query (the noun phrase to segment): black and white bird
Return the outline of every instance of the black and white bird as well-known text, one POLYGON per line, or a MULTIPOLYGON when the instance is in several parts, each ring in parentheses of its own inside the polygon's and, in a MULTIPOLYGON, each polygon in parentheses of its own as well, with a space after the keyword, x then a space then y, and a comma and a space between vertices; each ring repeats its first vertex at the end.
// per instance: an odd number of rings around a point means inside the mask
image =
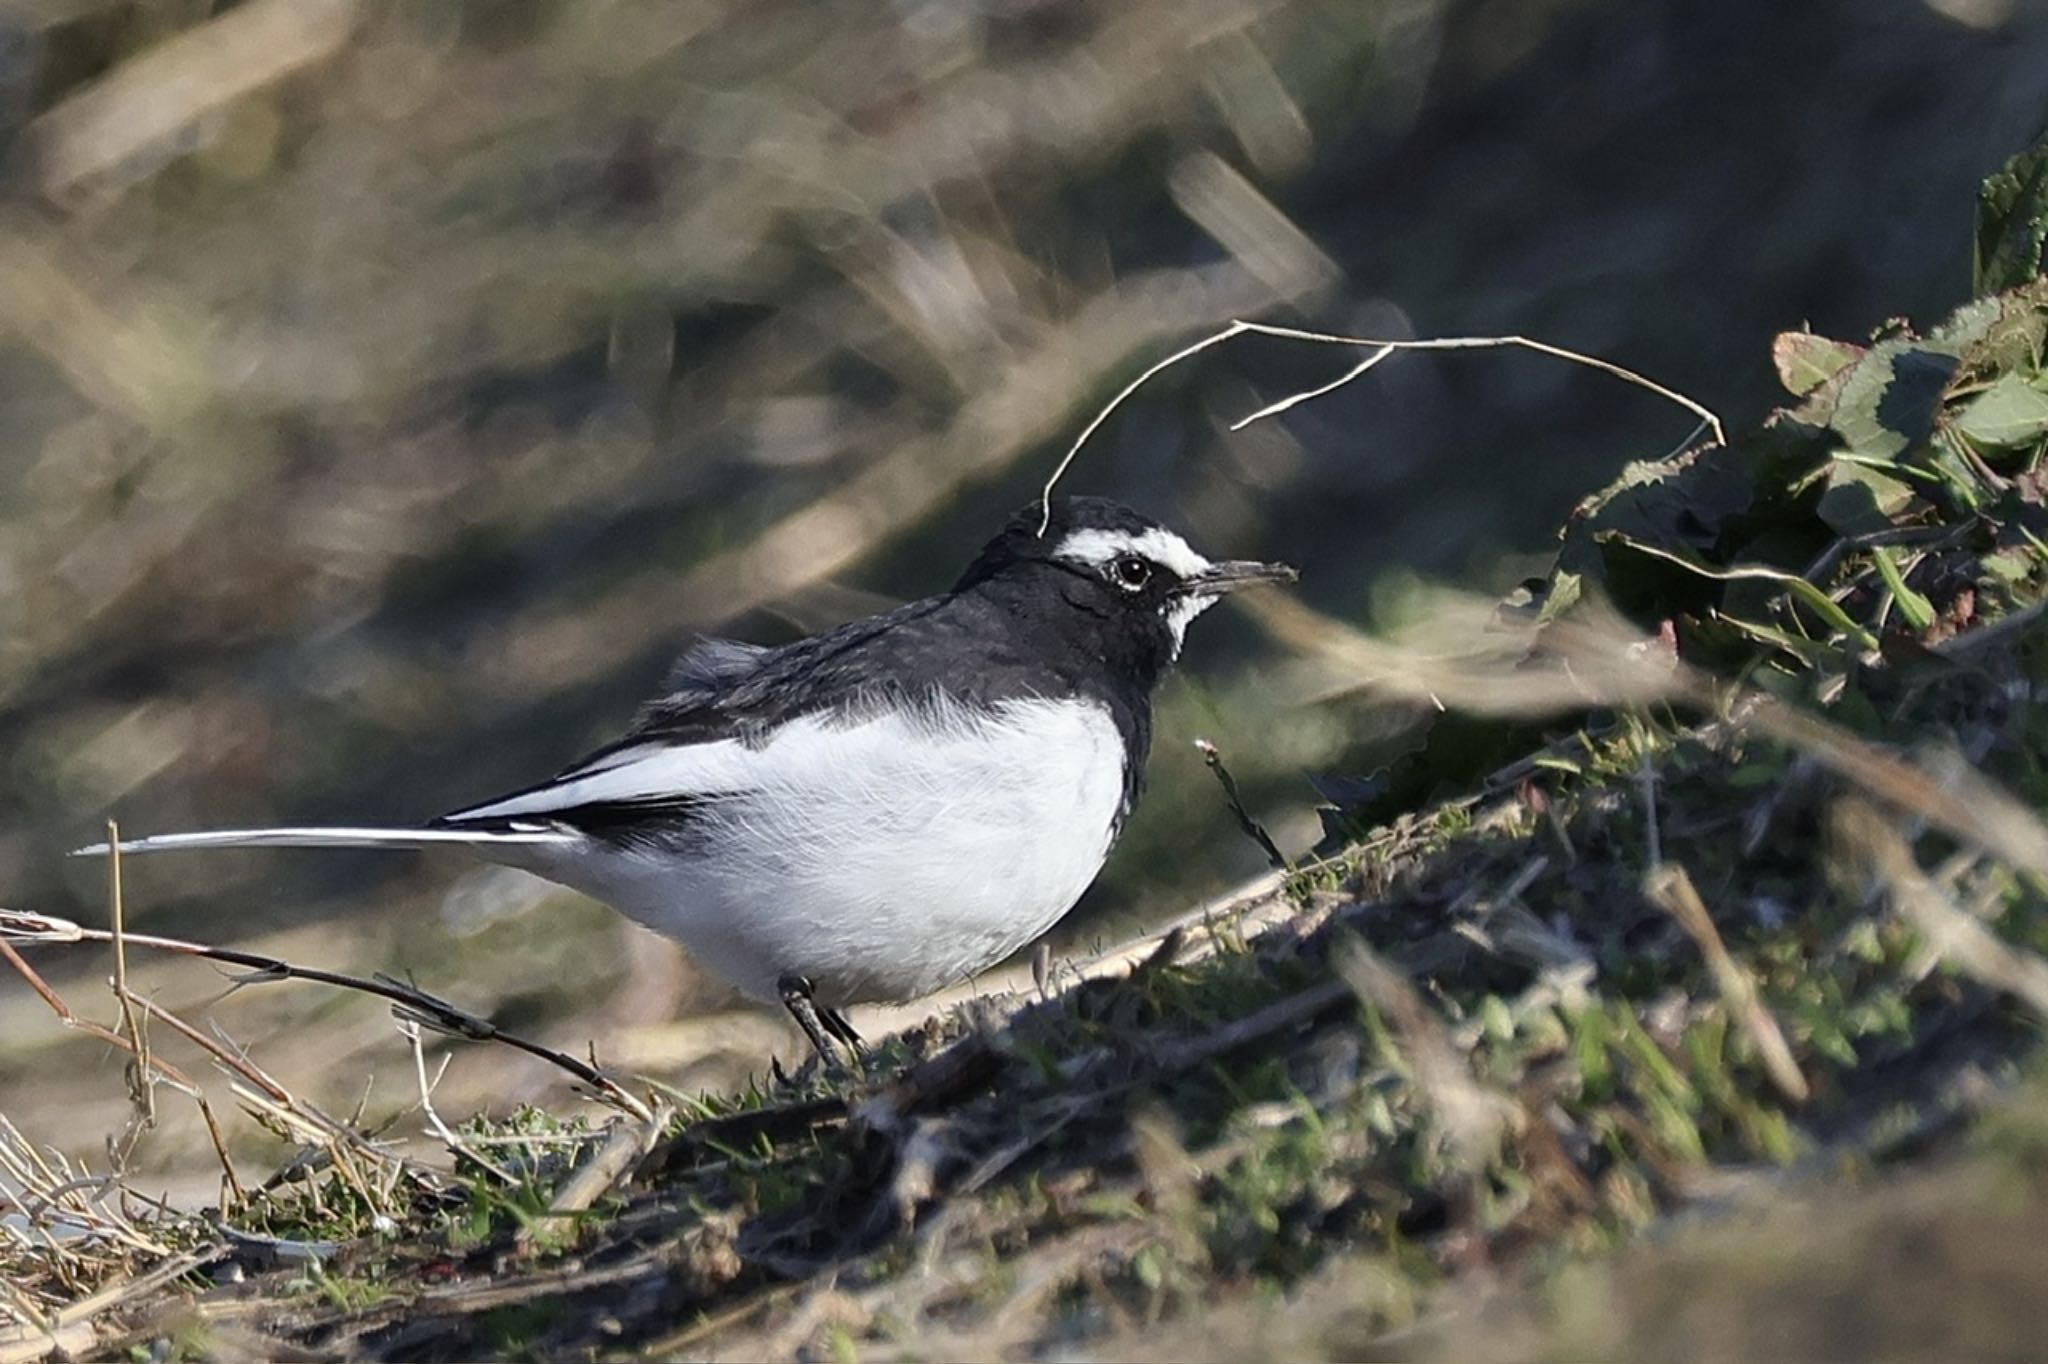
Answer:
POLYGON ((687 651, 623 736, 543 783, 445 815, 420 828, 288 827, 158 835, 121 843, 123 853, 218 847, 457 847, 586 893, 671 938, 748 997, 786 1005, 822 1055, 855 1036, 839 1010, 859 1002, 912 1000, 981 972, 1052 927, 1095 878, 1142 788, 1154 690, 1179 655, 1188 624, 1227 592, 1296 576, 1285 564, 1207 560, 1175 532, 1113 501, 1075 496, 1019 511, 947 592, 777 648, 706 638, 687 651))

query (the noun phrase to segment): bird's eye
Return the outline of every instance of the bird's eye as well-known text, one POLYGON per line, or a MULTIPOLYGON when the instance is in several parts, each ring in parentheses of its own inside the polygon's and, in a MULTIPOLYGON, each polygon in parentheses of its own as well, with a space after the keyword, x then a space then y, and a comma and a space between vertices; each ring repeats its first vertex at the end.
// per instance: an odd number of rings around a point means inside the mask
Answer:
POLYGON ((1136 555, 1125 555, 1115 559, 1111 565, 1112 575, 1117 584, 1125 589, 1135 591, 1143 588, 1150 579, 1152 568, 1148 561, 1136 555))

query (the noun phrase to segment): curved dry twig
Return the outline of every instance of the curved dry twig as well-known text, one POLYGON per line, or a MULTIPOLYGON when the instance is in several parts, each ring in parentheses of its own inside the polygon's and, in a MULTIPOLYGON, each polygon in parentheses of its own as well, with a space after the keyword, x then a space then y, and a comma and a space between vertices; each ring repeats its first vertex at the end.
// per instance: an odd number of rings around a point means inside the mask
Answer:
POLYGON ((1081 430, 1041 488, 1041 536, 1049 525, 1051 495, 1088 440, 1135 391, 1160 373, 1197 354, 1240 335, 1250 334, 1309 343, 1369 348, 1370 354, 1336 379, 1293 394, 1265 406, 1229 425, 1233 432, 1344 387, 1399 350, 1426 351, 1521 348, 1598 370, 1651 392, 1693 413, 1701 424, 1694 430, 1710 430, 1716 444, 1726 445, 1725 428, 1719 416, 1698 401, 1614 362, 1520 335, 1434 338, 1403 340, 1349 336, 1235 319, 1227 326, 1185 346, 1145 369, 1125 386, 1081 430))
MULTIPOLYGON (((555 1065, 575 1076, 608 1101, 644 1122, 652 1116, 650 1108, 594 1066, 568 1054, 520 1036, 421 989, 381 976, 370 978, 297 965, 267 955, 154 935, 127 933, 123 935, 127 946, 150 948, 249 968, 250 974, 236 978, 237 985, 286 980, 311 981, 374 995, 391 1001, 399 1018, 470 1040, 498 1042, 555 1065)), ((26 911, 0 909, 0 943, 112 942, 114 935, 104 930, 89 929, 65 919, 26 911)))

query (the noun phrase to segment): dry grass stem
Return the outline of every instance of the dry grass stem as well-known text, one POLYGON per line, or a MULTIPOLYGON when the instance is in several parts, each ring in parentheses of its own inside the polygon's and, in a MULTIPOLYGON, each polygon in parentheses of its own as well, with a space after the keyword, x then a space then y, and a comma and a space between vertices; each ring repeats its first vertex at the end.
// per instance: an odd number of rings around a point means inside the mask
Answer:
POLYGON ((1249 812, 1243 802, 1237 783, 1223 762, 1219 749, 1210 740, 1197 738, 1194 745, 1223 790, 1226 803, 1241 830, 1261 848, 1272 868, 1285 871, 1290 865, 1267 831, 1249 812))
POLYGON ((1274 416, 1343 388, 1395 353, 1395 346, 1381 343, 1362 360, 1337 378, 1326 383, 1294 394, 1265 406, 1231 423, 1228 428, 1232 432, 1240 431, 1261 420, 1274 416))
POLYGON ((2012 866, 2048 876, 2048 828, 2034 812, 1954 754, 1937 754, 1922 766, 1906 760, 1823 719, 1762 693, 1743 693, 1737 708, 1739 722, 1808 754, 1825 767, 1886 802, 1917 815, 1965 843, 1992 854, 2012 866))
MULTIPOLYGON (((0 960, 5 960, 54 1013, 65 1027, 137 1056, 134 1037, 78 1016, 5 937, 0 935, 0 960)), ((152 1054, 144 1062, 153 1076, 194 1100, 205 1125, 228 1189, 238 1198, 243 1190, 228 1152, 216 1114, 197 1082, 179 1067, 152 1054)), ((0 910, 0 916, 14 913, 0 910)))
POLYGON ((154 1127, 157 1121, 154 1087, 147 1034, 141 1026, 128 985, 124 901, 118 823, 111 818, 105 822, 111 850, 107 865, 107 890, 109 917, 112 925, 113 973, 112 986, 120 1012, 123 1033, 129 1041, 130 1058, 125 1070, 133 1114, 117 1145, 115 1169, 124 1168, 143 1134, 154 1127))
POLYGON ((1050 519, 1050 500, 1053 492, 1088 440, 1129 397, 1156 375, 1202 352, 1249 330, 1249 325, 1235 320, 1227 327, 1187 345, 1149 366, 1127 384, 1083 427, 1044 484, 1041 496, 1042 519, 1039 533, 1043 535, 1050 519))
POLYGON ((96 1318, 143 1299, 199 1268, 218 1252, 213 1248, 168 1257, 147 1272, 119 1279, 36 1320, 23 1322, 21 1330, 0 1338, 0 1364, 30 1364, 30 1361, 91 1355, 100 1338, 93 1325, 96 1318))
POLYGON ((2043 1020, 2048 1020, 2048 959, 2005 941, 1952 899, 1921 869, 1905 837, 1869 802, 1850 798, 1836 804, 1830 827, 1839 841, 1876 874, 1896 908, 1921 931, 1930 950, 1978 983, 2017 998, 2043 1020))
POLYGON ((1686 870, 1678 864, 1654 864, 1644 886, 1650 899, 1671 915, 1698 945, 1715 980, 1719 994, 1755 1048, 1773 1085, 1792 1103, 1804 1103, 1810 1096, 1810 1089, 1773 1014, 1762 1003, 1753 980, 1728 951, 1709 912, 1686 870))
MULTIPOLYGON (((674 1113, 660 1105, 645 1121, 614 1120, 609 1133, 556 1191, 547 1208, 550 1216, 567 1217, 586 1210, 629 1177, 655 1148, 674 1113)), ((536 1232, 536 1223, 521 1228, 520 1243, 530 1244, 536 1232)))
MULTIPOLYGON (((1646 390, 1691 412, 1712 435, 1716 446, 1728 443, 1721 418, 1699 402, 1619 364, 1521 335, 1396 340, 1330 334, 1266 324, 1238 321, 1231 325, 1238 332, 1247 332, 1276 338, 1349 347, 1363 347, 1386 352, 1401 350, 1426 351, 1520 348, 1594 369, 1646 390)), ((1355 368, 1352 378, 1379 362, 1376 355, 1355 368)), ((1260 412, 1234 425, 1235 430, 1268 413, 1260 412)))
POLYGON ((1658 815, 1656 792, 1656 774, 1653 768, 1649 749, 1645 747, 1639 755, 1637 781, 1644 809, 1647 864, 1654 868, 1663 863, 1661 831, 1658 815))
POLYGON ((407 1019, 400 1022, 400 1033, 407 1039, 413 1059, 419 1098, 419 1107, 431 1131, 454 1158, 469 1160, 506 1186, 517 1183, 508 1170, 480 1153, 451 1129, 440 1116, 432 1101, 433 1092, 443 1074, 450 1058, 443 1056, 441 1068, 430 1081, 427 1074, 422 1033, 418 1025, 407 1019))
POLYGON ((1334 960, 1344 983, 1360 1000, 1385 1014, 1408 1060, 1417 1094, 1436 1120, 1455 1167, 1467 1173, 1479 1172, 1498 1151, 1502 1135, 1521 1122, 1521 1109, 1512 1099, 1481 1086, 1442 1022, 1423 1002, 1405 976, 1354 935, 1345 935, 1339 942, 1334 960))
POLYGON ((395 1160, 350 1126, 296 1095, 257 1065, 245 1050, 206 1033, 149 998, 137 996, 135 1002, 151 1020, 159 1021, 208 1054, 217 1066, 259 1091, 255 1093, 237 1084, 233 1089, 246 1105, 253 1103, 264 1113, 285 1122, 294 1134, 331 1148, 340 1145, 353 1146, 376 1160, 395 1160))
POLYGON ((1599 706, 1638 707, 1662 701, 1726 716, 1731 725, 1781 741, 1854 785, 2015 866, 2048 876, 2048 823, 1961 759, 1945 754, 1917 763, 1758 689, 1727 685, 1677 659, 1665 643, 1637 631, 1610 608, 1590 600, 1538 631, 1502 628, 1492 601, 1447 590, 1425 598, 1412 624, 1381 640, 1279 593, 1246 599, 1245 605, 1270 633, 1319 667, 1319 683, 1299 688, 1307 700, 1361 692, 1422 705, 1440 698, 1454 708, 1488 715, 1539 717, 1599 706))
POLYGON ((246 93, 272 83, 338 51, 351 32, 359 6, 356 0, 255 0, 193 26, 129 60, 38 118, 34 125, 45 189, 57 197, 88 179, 112 178, 126 165, 145 175, 180 150, 179 136, 204 117, 246 93))

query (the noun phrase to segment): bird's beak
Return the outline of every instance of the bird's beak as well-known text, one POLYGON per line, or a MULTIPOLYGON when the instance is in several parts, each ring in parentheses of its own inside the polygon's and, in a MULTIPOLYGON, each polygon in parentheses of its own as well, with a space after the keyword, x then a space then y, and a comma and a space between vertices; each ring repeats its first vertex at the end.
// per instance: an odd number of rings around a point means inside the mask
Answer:
POLYGON ((1273 583, 1293 582, 1298 578, 1297 570, 1288 564, 1251 561, 1221 561, 1213 564, 1184 580, 1181 591, 1186 595, 1218 596, 1244 588, 1273 583))

